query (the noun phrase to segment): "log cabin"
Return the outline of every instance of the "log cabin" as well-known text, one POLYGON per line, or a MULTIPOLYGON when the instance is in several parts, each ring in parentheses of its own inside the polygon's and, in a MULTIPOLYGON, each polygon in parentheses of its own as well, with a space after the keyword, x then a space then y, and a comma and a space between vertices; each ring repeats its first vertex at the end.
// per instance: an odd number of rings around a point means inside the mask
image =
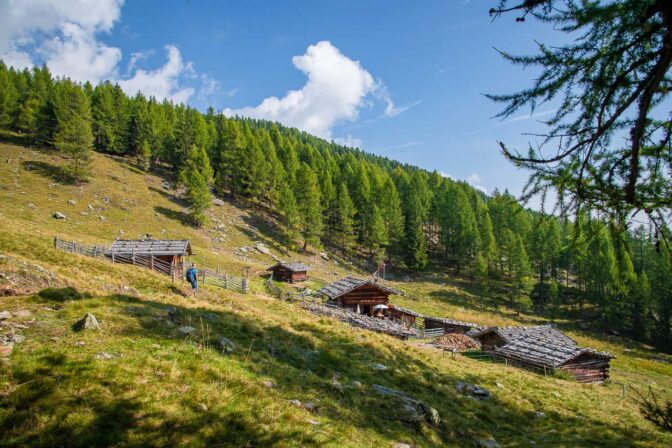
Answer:
POLYGON ((385 313, 389 308, 389 295, 402 293, 373 280, 365 280, 352 277, 345 278, 318 289, 317 293, 326 297, 330 303, 373 317, 384 317, 385 313))
POLYGON ((404 327, 408 329, 414 326, 417 318, 423 317, 422 315, 412 310, 396 305, 392 304, 388 304, 387 317, 399 320, 404 327))
POLYGON ((450 319, 429 316, 425 316, 425 329, 430 329, 443 328, 446 334, 451 333, 465 334, 474 329, 482 329, 477 324, 450 319))
POLYGON ((106 254, 114 262, 141 265, 168 275, 182 275, 184 267, 184 257, 193 254, 189 240, 156 240, 148 238, 141 240, 124 240, 118 239, 113 242, 106 254))
POLYGON ((530 327, 513 326, 509 327, 488 327, 477 332, 470 332, 469 336, 477 340, 481 343, 482 349, 490 352, 497 348, 505 345, 514 340, 529 337, 536 337, 550 340, 565 345, 576 345, 575 341, 548 323, 547 325, 542 325, 530 327))
POLYGON ((280 262, 275 265, 268 268, 267 270, 272 272, 272 278, 275 280, 292 283, 299 282, 307 280, 307 272, 309 267, 299 262, 280 262))
POLYGON ((536 337, 527 337, 515 340, 503 346, 494 349, 493 354, 506 360, 508 364, 549 373, 557 370, 569 373, 577 382, 586 383, 604 383, 609 377, 610 360, 615 357, 609 353, 597 351, 589 348, 584 348, 573 345, 562 344, 557 341, 536 337))

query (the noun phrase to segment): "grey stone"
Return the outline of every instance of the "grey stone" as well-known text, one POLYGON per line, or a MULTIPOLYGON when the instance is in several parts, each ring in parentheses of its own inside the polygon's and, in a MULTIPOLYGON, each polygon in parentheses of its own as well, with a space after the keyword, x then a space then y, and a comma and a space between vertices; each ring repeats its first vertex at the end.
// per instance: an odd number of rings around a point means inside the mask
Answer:
POLYGON ((12 342, 16 344, 19 344, 25 341, 25 337, 22 335, 13 333, 8 335, 8 339, 12 342))
POLYGON ((320 252, 320 257, 325 260, 328 261, 329 259, 329 257, 327 253, 325 252, 320 252))
POLYGON ((224 353, 230 353, 236 350, 236 344, 231 341, 231 340, 223 336, 219 336, 216 341, 216 344, 219 349, 224 353))
POLYGON ((82 347, 86 345, 84 341, 78 341, 74 343, 74 346, 78 347, 82 347))
POLYGON ((355 381, 351 381, 350 386, 357 389, 361 389, 362 387, 362 383, 358 381, 354 380, 355 381))
POLYGON ((225 204, 225 203, 222 199, 218 198, 213 198, 212 203, 213 205, 218 206, 224 206, 225 204))
POLYGON ((100 330, 100 325, 98 321, 95 316, 91 313, 87 313, 84 317, 73 326, 76 331, 87 330, 100 330))
POLYGON ((490 392, 483 388, 475 385, 462 382, 458 382, 456 386, 456 390, 460 393, 471 396, 474 398, 481 400, 485 400, 490 398, 490 392))
POLYGON ((410 276, 408 275, 404 275, 402 278, 403 281, 406 282, 410 282, 411 280, 410 276))
POLYGON ((200 411, 207 412, 208 410, 208 406, 203 403, 198 403, 197 407, 198 407, 200 411))
POLYGON ((375 370, 380 371, 388 370, 386 369, 388 368, 384 365, 377 363, 379 364, 373 364, 372 368, 375 370))
POLYGON ((412 448, 412 445, 405 443, 400 442, 396 442, 390 447, 393 448, 412 448))
POLYGON ((264 245, 261 243, 257 243, 255 246, 256 250, 261 253, 266 255, 270 255, 271 253, 269 249, 264 245))
POLYGON ((264 387, 268 389, 272 389, 275 387, 275 383, 273 381, 269 380, 266 380, 261 383, 264 387))
POLYGON ((181 335, 186 336, 190 335, 196 331, 196 328, 189 326, 180 326, 179 328, 178 326, 177 332, 181 335))
POLYGON ((331 382, 332 389, 340 393, 343 393, 343 387, 340 382, 335 379, 331 382))
POLYGON ((477 447, 484 448, 499 448, 500 446, 494 438, 487 438, 489 439, 481 438, 477 438, 473 441, 477 447))
POLYGON ((0 312, 0 320, 2 320, 11 319, 12 315, 13 314, 8 311, 4 311, 0 312))
POLYGON ((112 354, 107 352, 100 352, 95 355, 94 354, 94 359, 101 360, 109 360, 114 358, 116 357, 112 354))
POLYGON ((535 417, 538 418, 542 418, 546 417, 546 413, 540 411, 536 411, 535 413, 535 417))
POLYGON ((308 402, 303 403, 303 408, 310 412, 315 412, 317 409, 317 405, 314 403, 310 401, 306 401, 308 402))
POLYGON ((293 399, 289 401, 289 404, 293 405, 291 406, 301 407, 302 403, 297 399, 293 399))
POLYGON ((315 426, 320 425, 320 422, 315 420, 314 420, 309 419, 305 421, 310 424, 315 426))
POLYGON ((60 212, 56 212, 51 216, 56 219, 66 219, 67 217, 66 215, 60 212))
POLYGON ((70 199, 66 202, 71 205, 76 205, 77 203, 78 202, 74 199, 70 199))

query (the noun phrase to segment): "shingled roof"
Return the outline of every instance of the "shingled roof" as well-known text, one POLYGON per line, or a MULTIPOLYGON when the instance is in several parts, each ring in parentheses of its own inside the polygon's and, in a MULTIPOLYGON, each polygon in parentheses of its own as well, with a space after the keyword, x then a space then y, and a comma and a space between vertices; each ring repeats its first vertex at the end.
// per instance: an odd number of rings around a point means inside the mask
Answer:
POLYGON ((336 282, 330 284, 319 289, 316 293, 324 294, 332 300, 366 284, 368 284, 380 289, 391 294, 401 294, 401 292, 383 285, 377 282, 350 277, 347 277, 336 282))
POLYGON ((573 346, 576 346, 576 342, 553 326, 549 324, 530 327, 488 327, 470 337, 477 338, 488 333, 495 332, 507 342, 515 341, 519 339, 536 338, 545 339, 555 343, 573 346))
POLYGON ((395 304, 389 304, 389 307, 394 310, 402 313, 408 315, 416 317, 423 317, 423 315, 414 311, 410 309, 399 306, 395 304))
POLYGON ((119 254, 154 255, 154 256, 171 255, 192 255, 191 243, 187 240, 155 240, 151 239, 139 240, 126 240, 116 239, 109 248, 110 253, 119 254))
POLYGON ((501 347, 495 349, 494 353, 503 357, 520 361, 540 367, 556 368, 582 355, 587 354, 596 357, 606 359, 611 359, 615 357, 607 352, 601 352, 587 348, 583 348, 570 344, 564 344, 546 338, 542 338, 531 336, 525 338, 517 339, 501 347))
POLYGON ((473 329, 483 330, 483 327, 481 327, 477 324, 463 321, 456 320, 444 318, 429 316, 425 316, 425 320, 430 320, 440 322, 444 324, 457 326, 470 327, 473 329))
POLYGON ((308 271, 310 268, 306 265, 300 262, 280 262, 266 269, 270 271, 280 267, 284 268, 292 272, 301 272, 308 271))

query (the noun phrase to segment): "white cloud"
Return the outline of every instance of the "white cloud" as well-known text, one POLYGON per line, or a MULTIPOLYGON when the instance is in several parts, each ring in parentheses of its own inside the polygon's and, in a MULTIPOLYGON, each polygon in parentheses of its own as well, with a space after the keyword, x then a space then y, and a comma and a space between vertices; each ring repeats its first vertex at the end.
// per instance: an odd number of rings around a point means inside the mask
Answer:
MULTIPOLYGON (((334 125, 343 121, 353 121, 358 118, 360 109, 368 104, 366 99, 370 96, 386 103, 385 115, 391 118, 420 103, 416 102, 399 107, 395 106, 384 84, 379 80, 374 80, 373 76, 363 67, 359 61, 355 61, 342 54, 340 50, 327 41, 322 41, 308 47, 305 54, 291 58, 294 66, 308 76, 304 86, 297 90, 290 90, 281 98, 273 96, 264 99, 258 106, 224 110, 226 115, 238 115, 275 121, 300 129, 323 138, 331 138, 334 125)), ((358 146, 362 143, 349 136, 334 141, 347 141, 358 146)))
POLYGON ((180 77, 184 72, 192 72, 193 69, 190 63, 184 64, 179 49, 171 45, 165 47, 168 59, 165 65, 155 70, 147 71, 138 68, 132 78, 117 81, 122 89, 129 95, 134 95, 139 91, 148 96, 154 96, 159 99, 168 99, 178 103, 186 103, 190 97, 194 94, 195 89, 191 87, 181 87, 179 83, 180 77))
POLYGON ((557 109, 552 109, 550 110, 542 111, 529 114, 526 114, 514 117, 506 121, 505 123, 511 123, 515 122, 522 121, 539 118, 550 115, 555 113, 557 109))
POLYGON ((453 177, 447 173, 443 171, 440 171, 438 172, 441 177, 449 179, 453 179, 453 177))
POLYGON ((482 177, 478 174, 476 173, 472 173, 472 174, 468 176, 467 181, 475 188, 487 194, 488 192, 487 188, 483 185, 484 181, 482 177))
POLYGON ((361 148, 362 146, 362 142, 360 139, 356 138, 349 134, 345 137, 341 137, 333 139, 334 142, 343 146, 345 146, 353 148, 361 148))
POLYGON ((345 56, 327 40, 310 46, 304 55, 292 57, 293 65, 307 75, 307 83, 299 90, 290 90, 282 99, 274 96, 265 99, 257 106, 238 109, 225 109, 227 115, 239 115, 278 121, 288 126, 292 126, 321 137, 330 138, 332 126, 342 120, 355 120, 366 96, 373 91, 375 84, 373 77, 361 65, 358 61, 354 61, 345 56))
POLYGON ((190 62, 184 62, 180 51, 173 45, 166 46, 167 60, 163 66, 152 70, 138 69, 138 64, 152 55, 152 50, 142 50, 132 54, 123 76, 120 74, 121 50, 107 45, 100 39, 100 35, 111 31, 120 18, 124 0, 0 0, 0 57, 9 65, 19 68, 45 62, 55 76, 67 76, 77 81, 97 83, 103 80, 117 81, 128 94, 133 95, 139 91, 155 97, 185 103, 198 92, 201 99, 219 89, 218 83, 203 74, 196 73, 190 62))

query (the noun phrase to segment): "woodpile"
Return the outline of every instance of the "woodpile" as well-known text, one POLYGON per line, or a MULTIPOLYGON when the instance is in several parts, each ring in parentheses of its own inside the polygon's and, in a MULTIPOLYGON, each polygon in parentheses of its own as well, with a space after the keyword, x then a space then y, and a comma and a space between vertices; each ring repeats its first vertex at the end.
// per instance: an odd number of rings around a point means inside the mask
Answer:
POLYGON ((417 335, 415 331, 411 329, 407 329, 402 325, 390 320, 374 318, 362 314, 358 314, 347 309, 334 306, 329 306, 314 302, 305 301, 301 303, 301 306, 312 313, 317 315, 331 317, 354 326, 377 332, 389 334, 404 339, 417 335))
POLYGON ((480 349, 480 345, 478 342, 471 338, 462 334, 456 333, 450 333, 436 339, 433 344, 445 349, 461 351, 480 349))

